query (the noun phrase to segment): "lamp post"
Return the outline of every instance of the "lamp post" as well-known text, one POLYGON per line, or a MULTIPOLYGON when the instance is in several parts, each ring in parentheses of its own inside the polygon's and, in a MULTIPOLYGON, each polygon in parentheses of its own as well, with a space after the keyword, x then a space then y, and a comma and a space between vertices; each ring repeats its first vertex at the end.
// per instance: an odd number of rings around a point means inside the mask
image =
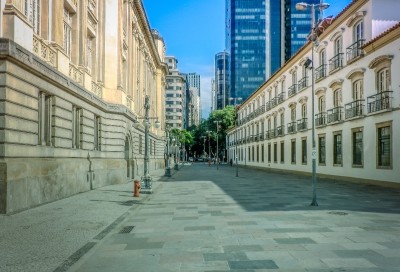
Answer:
POLYGON ((215 125, 216 123, 217 140, 216 152, 217 162, 216 160, 217 166, 217 171, 218 169, 219 158, 218 151, 218 137, 219 127, 219 123, 221 123, 221 121, 214 121, 215 125))
POLYGON ((314 107, 315 103, 314 92, 315 83, 314 76, 314 46, 316 45, 317 39, 315 17, 315 7, 319 8, 321 14, 323 10, 327 9, 330 5, 322 2, 318 4, 309 4, 302 2, 296 4, 296 10, 302 11, 310 8, 311 12, 312 24, 311 32, 309 36, 309 39, 311 43, 312 50, 311 54, 312 72, 312 93, 311 98, 312 96, 312 187, 313 195, 312 199, 311 206, 318 206, 317 200, 316 181, 316 159, 317 155, 315 139, 315 111, 314 107))
POLYGON ((166 134, 167 144, 167 148, 166 152, 167 154, 166 165, 165 172, 165 176, 170 177, 171 177, 170 160, 170 152, 169 145, 170 139, 169 132, 170 134, 169 128, 166 128, 166 134))
POLYGON ((205 146, 206 136, 201 136, 201 137, 203 140, 203 157, 206 152, 205 151, 205 146))
POLYGON ((209 165, 210 167, 211 158, 211 154, 210 139, 210 135, 211 131, 206 131, 206 132, 208 135, 208 147, 209 155, 208 153, 209 159, 209 165))
POLYGON ((149 116, 150 104, 149 97, 147 94, 145 97, 145 102, 144 106, 145 112, 145 116, 142 118, 138 118, 140 119, 144 119, 145 137, 145 147, 144 168, 144 174, 141 179, 141 185, 142 189, 141 189, 143 193, 152 193, 152 179, 149 173, 150 151, 149 140, 149 136, 150 120, 152 119, 156 119, 155 125, 154 123, 155 128, 159 128, 160 126, 160 122, 159 122, 157 117, 151 117, 149 116))
POLYGON ((236 98, 231 98, 229 99, 234 101, 235 111, 235 127, 236 125, 235 134, 235 151, 236 169, 236 177, 238 177, 238 141, 237 143, 238 139, 238 126, 237 109, 237 101, 241 101, 243 99, 240 97, 234 97, 236 98))
POLYGON ((178 144, 178 140, 175 136, 173 139, 174 147, 174 170, 179 170, 178 162, 177 153, 178 144))

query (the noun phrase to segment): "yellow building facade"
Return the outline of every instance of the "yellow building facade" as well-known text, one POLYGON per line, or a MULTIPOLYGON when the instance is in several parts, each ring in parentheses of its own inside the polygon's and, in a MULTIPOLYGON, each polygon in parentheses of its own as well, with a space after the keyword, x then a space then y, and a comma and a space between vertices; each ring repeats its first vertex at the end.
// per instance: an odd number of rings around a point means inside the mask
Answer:
POLYGON ((167 67, 163 62, 165 51, 163 40, 157 32, 151 30, 141 0, 99 0, 0 0, 0 114, 0 213, 11 213, 69 196, 84 191, 110 184, 122 183, 143 175, 144 149, 144 126, 135 124, 143 121, 145 96, 149 96, 151 121, 158 119, 161 123, 161 129, 150 128, 150 170, 164 168, 164 102, 167 67))

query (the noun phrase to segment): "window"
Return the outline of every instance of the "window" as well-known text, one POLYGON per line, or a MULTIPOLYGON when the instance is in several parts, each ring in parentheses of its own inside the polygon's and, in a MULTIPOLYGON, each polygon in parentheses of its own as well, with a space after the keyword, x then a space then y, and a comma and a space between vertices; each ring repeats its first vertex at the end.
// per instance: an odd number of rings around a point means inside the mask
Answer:
POLYGON ((294 164, 296 163, 296 141, 294 138, 291 142, 291 163, 294 164))
POLYGON ((352 157, 353 161, 352 162, 353 166, 363 166, 363 130, 360 128, 356 129, 353 129, 352 132, 352 157))
POLYGON ((361 79, 353 82, 353 101, 360 100, 363 98, 363 90, 362 81, 361 79))
POLYGON ((269 164, 271 161, 271 144, 268 144, 268 156, 267 156, 269 164))
POLYGON ((333 101, 335 109, 336 107, 340 107, 341 105, 342 98, 341 93, 341 89, 336 89, 333 94, 333 101))
POLYGON ((86 65, 90 72, 92 69, 92 41, 93 41, 92 37, 88 36, 87 39, 87 44, 86 61, 86 65))
POLYGON ((254 146, 252 146, 252 154, 251 152, 252 158, 253 163, 255 160, 254 156, 255 158, 254 146))
POLYGON ((333 161, 334 165, 339 166, 343 165, 342 164, 342 134, 340 133, 335 133, 333 137, 333 154, 334 156, 333 161))
POLYGON ((321 113, 325 112, 325 96, 322 96, 318 98, 318 109, 319 113, 321 113))
POLYGON ((33 0, 31 4, 32 4, 32 9, 33 7, 32 14, 32 22, 34 34, 35 33, 39 35, 40 33, 40 13, 41 15, 40 8, 40 0, 33 0))
POLYGON ((277 155, 277 143, 274 143, 274 163, 277 163, 278 160, 277 155))
POLYGON ((307 164, 307 142, 306 138, 303 138, 302 141, 302 164, 307 164))
POLYGON ((261 147, 261 162, 264 162, 264 144, 262 144, 261 147))
POLYGON ((362 40, 364 36, 364 30, 363 21, 360 21, 354 26, 353 31, 353 38, 354 42, 356 42, 362 40))
POLYGON ((302 113, 302 118, 307 118, 307 104, 305 103, 304 104, 303 103, 301 107, 302 113))
POLYGON ((377 153, 378 159, 377 157, 378 168, 390 168, 391 166, 391 148, 392 150, 391 143, 391 125, 387 123, 380 125, 377 128, 377 149, 378 147, 377 153))
POLYGON ((94 123, 94 150, 101 150, 101 117, 97 116, 95 116, 94 123))
POLYGON ((318 141, 318 163, 321 165, 325 165, 326 161, 326 139, 324 134, 323 136, 319 136, 318 141))
POLYGON ((377 72, 377 89, 378 93, 388 91, 390 91, 391 81, 390 77, 390 73, 389 68, 383 68, 377 72))
POLYGON ((334 51, 335 55, 337 55, 341 53, 342 53, 343 49, 342 51, 342 37, 337 38, 334 42, 334 51))
POLYGON ((64 42, 64 50, 67 55, 70 56, 71 52, 72 34, 72 14, 66 9, 64 9, 64 42))
POLYGON ((74 106, 73 105, 72 114, 72 147, 77 149, 82 148, 81 134, 82 124, 82 109, 78 107, 74 106))
POLYGON ((44 145, 51 146, 52 144, 52 118, 53 102, 53 98, 51 95, 47 94, 44 92, 40 92, 39 99, 39 112, 38 116, 39 120, 39 143, 40 145, 44 145))
POLYGON ((284 125, 284 115, 283 111, 280 115, 280 125, 283 129, 284 125))
POLYGON ((291 109, 291 120, 292 122, 296 121, 296 109, 294 105, 291 109))
POLYGON ((281 142, 280 145, 280 162, 283 163, 284 163, 284 142, 281 142))
POLYGON ((256 152, 256 157, 258 163, 259 161, 259 145, 257 145, 256 152))
MULTIPOLYGON (((324 48, 319 54, 319 61, 321 66, 326 64, 326 51, 324 48)), ((321 75, 324 76, 326 75, 321 75)))

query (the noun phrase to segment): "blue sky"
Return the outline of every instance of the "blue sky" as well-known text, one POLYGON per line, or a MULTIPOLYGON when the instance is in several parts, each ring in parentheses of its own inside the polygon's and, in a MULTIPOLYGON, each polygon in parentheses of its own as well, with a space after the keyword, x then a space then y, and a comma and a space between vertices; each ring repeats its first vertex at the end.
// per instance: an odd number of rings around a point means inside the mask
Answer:
MULTIPOLYGON (((225 44, 225 0, 142 0, 144 5, 151 28, 157 29, 166 42, 167 55, 175 56, 178 60, 178 69, 183 73, 195 72, 201 75, 201 94, 202 112, 203 118, 207 118, 210 112, 211 100, 210 102, 211 82, 214 72, 214 58, 215 54, 224 50, 225 44)), ((325 16, 332 15, 337 15, 352 0, 336 0, 334 1, 326 1, 331 4, 329 9, 325 11, 325 16)))

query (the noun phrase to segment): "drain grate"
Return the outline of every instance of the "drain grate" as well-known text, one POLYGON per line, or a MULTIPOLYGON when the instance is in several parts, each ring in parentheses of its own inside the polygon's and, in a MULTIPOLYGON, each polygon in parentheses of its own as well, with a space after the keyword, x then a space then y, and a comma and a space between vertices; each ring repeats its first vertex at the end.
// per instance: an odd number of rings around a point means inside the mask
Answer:
POLYGON ((344 216, 349 214, 345 212, 338 212, 332 211, 334 212, 328 212, 328 214, 337 215, 344 216))
POLYGON ((133 230, 134 226, 126 226, 119 231, 120 234, 129 233, 133 230))

